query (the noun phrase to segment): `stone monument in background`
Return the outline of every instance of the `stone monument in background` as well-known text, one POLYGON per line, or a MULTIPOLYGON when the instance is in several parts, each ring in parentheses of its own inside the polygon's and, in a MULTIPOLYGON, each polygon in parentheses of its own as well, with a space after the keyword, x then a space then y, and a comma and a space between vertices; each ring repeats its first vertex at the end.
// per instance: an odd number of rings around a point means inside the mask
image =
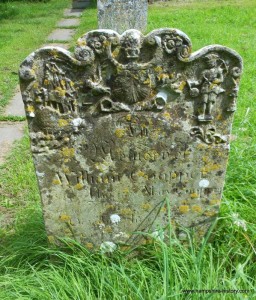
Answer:
POLYGON ((107 248, 115 249, 117 245, 126 245, 145 242, 145 237, 133 233, 140 231, 150 233, 156 237, 168 237, 168 226, 170 222, 179 239, 186 239, 184 228, 192 229, 200 239, 218 214, 228 158, 231 127, 236 104, 242 65, 241 57, 233 50, 217 45, 207 47, 191 54, 191 42, 186 34, 176 29, 157 29, 145 36, 138 30, 129 30, 120 35, 115 31, 103 29, 89 32, 79 39, 74 54, 57 47, 48 47, 40 49, 28 56, 20 67, 20 83, 27 116, 33 155, 42 200, 45 224, 49 240, 53 242, 59 237, 72 237, 90 249, 107 248))
POLYGON ((132 29, 136 29, 141 31, 145 31, 147 26, 147 21, 148 1, 146 0, 97 0, 98 14, 98 28, 102 29, 102 28, 115 30, 119 33, 123 33, 125 30, 132 29))
POLYGON ((92 1, 90 0, 73 0, 72 3, 72 8, 75 9, 82 9, 87 7, 91 5, 92 1))

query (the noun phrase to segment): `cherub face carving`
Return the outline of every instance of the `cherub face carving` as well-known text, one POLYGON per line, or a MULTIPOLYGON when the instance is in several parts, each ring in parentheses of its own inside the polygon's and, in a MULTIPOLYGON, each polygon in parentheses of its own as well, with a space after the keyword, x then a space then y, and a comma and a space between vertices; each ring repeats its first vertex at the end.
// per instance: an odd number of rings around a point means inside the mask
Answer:
POLYGON ((140 54, 141 44, 141 33, 134 30, 130 31, 129 29, 124 36, 123 36, 121 41, 121 45, 124 50, 126 58, 130 60, 138 59, 140 54))

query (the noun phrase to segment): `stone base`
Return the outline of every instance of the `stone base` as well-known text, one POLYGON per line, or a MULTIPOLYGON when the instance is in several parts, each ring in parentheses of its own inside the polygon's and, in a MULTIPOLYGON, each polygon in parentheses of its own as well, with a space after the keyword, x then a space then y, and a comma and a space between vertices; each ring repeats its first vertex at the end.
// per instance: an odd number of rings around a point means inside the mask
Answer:
POLYGON ((91 0, 74 0, 72 3, 72 8, 77 9, 78 7, 78 9, 82 8, 86 8, 87 7, 91 4, 91 0))

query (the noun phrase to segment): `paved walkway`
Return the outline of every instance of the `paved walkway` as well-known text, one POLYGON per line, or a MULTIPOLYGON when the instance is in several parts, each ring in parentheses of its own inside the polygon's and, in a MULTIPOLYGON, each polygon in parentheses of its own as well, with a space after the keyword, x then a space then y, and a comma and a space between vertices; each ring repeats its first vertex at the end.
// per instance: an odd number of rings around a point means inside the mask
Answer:
MULTIPOLYGON (((76 30, 75 29, 80 23, 80 18, 84 9, 66 9, 63 14, 63 18, 57 23, 56 28, 47 38, 47 44, 42 46, 49 46, 49 45, 62 47, 68 50, 69 44, 67 43, 71 41, 76 30)), ((0 165, 4 163, 6 157, 10 151, 14 142, 22 138, 24 132, 24 128, 26 121, 21 122, 0 122, 0 165)), ((20 91, 19 86, 17 86, 14 96, 11 100, 9 104, 5 109, 4 115, 7 116, 24 117, 25 115, 23 103, 20 91)))

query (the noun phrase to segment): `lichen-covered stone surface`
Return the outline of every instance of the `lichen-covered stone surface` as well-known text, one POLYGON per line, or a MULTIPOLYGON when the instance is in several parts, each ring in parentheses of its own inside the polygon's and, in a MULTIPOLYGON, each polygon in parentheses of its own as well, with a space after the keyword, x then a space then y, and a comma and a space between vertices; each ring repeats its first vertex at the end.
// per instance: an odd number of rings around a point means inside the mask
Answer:
POLYGON ((22 64, 20 70, 21 88, 27 116, 36 171, 41 193, 46 228, 50 241, 54 242, 58 236, 75 238, 90 249, 114 250, 120 244, 133 244, 145 242, 143 235, 133 233, 142 231, 152 233, 152 237, 162 238, 169 233, 164 231, 170 223, 180 239, 187 239, 183 228, 192 228, 199 239, 203 236, 218 213, 224 181, 228 157, 231 127, 242 69, 242 58, 234 51, 219 45, 209 46, 191 54, 191 42, 183 32, 175 29, 158 29, 144 36, 137 30, 129 30, 120 35, 111 30, 98 30, 89 32, 79 39, 74 54, 60 48, 46 47, 31 54, 22 64))
POLYGON ((102 28, 115 30, 119 33, 123 33, 124 31, 132 28, 138 30, 142 31, 146 30, 147 25, 147 21, 148 1, 146 0, 97 0, 98 16, 98 28, 102 28))

